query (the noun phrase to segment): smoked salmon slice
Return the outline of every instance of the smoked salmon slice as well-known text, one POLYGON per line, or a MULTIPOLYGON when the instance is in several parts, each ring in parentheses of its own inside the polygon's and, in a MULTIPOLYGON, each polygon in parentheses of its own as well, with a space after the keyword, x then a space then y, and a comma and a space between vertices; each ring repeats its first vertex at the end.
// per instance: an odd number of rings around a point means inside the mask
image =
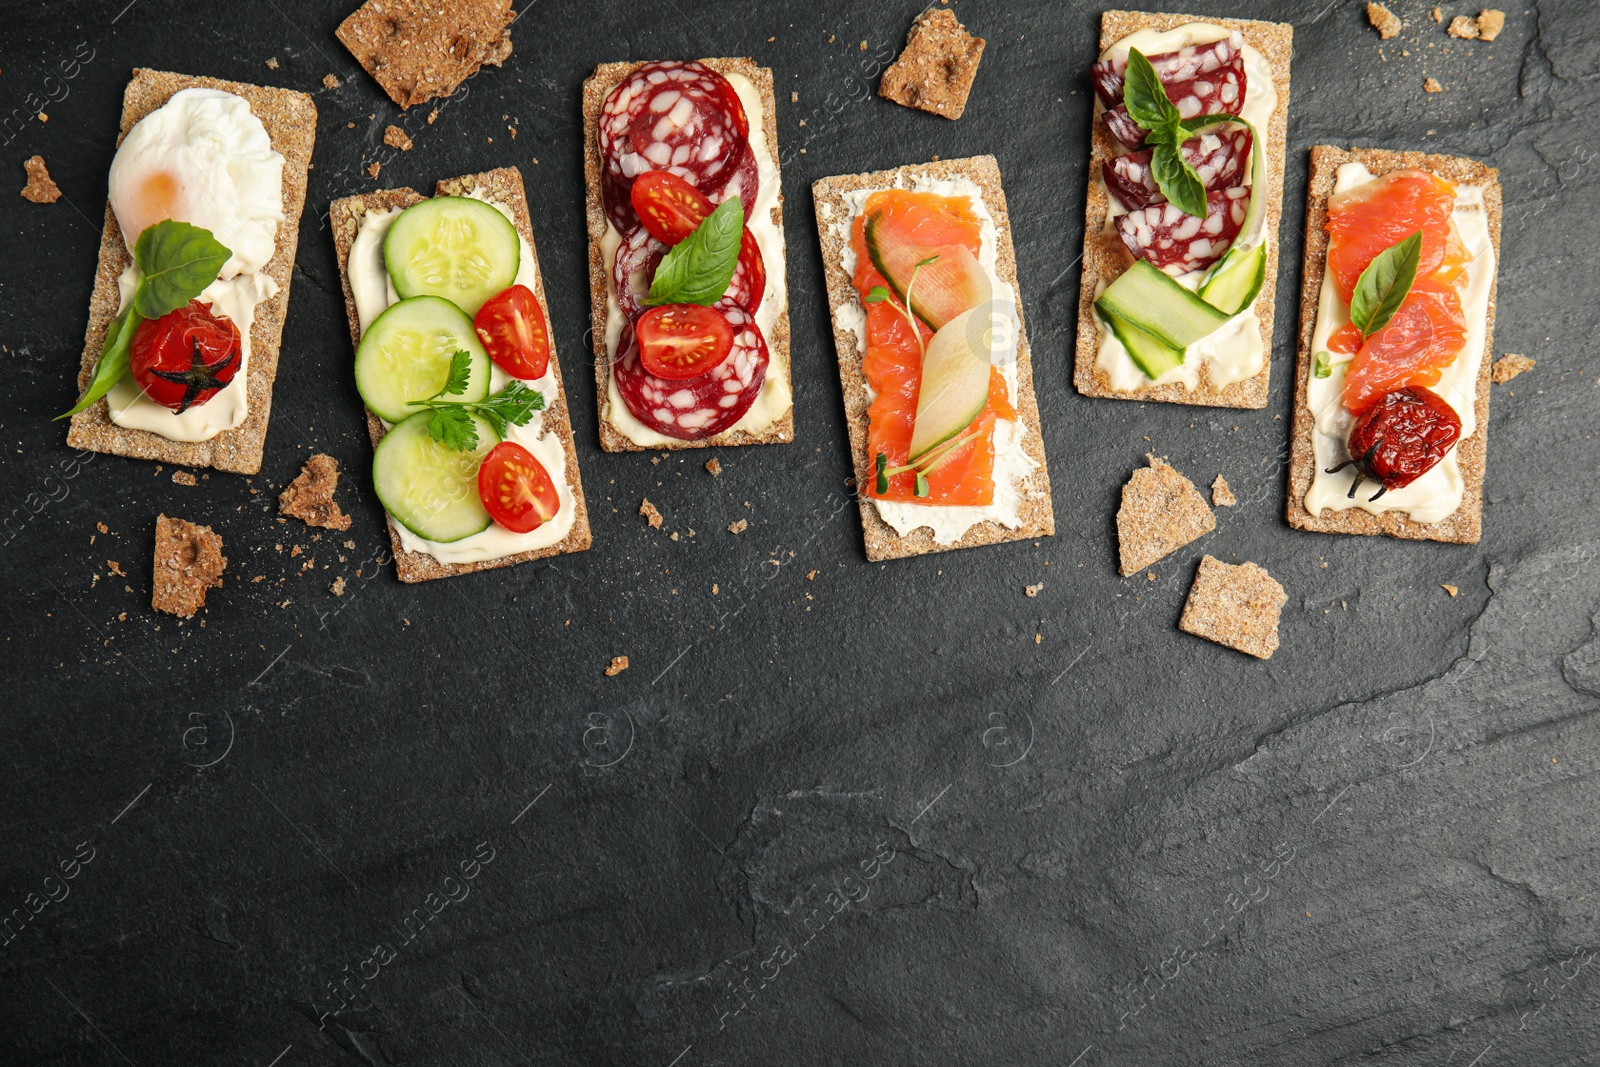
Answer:
POLYGON ((1408 386, 1433 387, 1466 344, 1467 326, 1458 288, 1435 277, 1417 281, 1389 324, 1368 338, 1353 358, 1348 370, 1343 401, 1348 409, 1358 416, 1388 394, 1408 386))

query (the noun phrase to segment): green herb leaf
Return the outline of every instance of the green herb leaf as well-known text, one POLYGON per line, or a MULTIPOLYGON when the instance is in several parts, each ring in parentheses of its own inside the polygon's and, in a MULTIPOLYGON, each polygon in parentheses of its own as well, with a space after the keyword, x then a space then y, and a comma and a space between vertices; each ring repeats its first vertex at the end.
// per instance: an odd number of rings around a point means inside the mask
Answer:
POLYGON ((867 299, 867 303, 877 303, 893 299, 893 295, 887 288, 880 286, 874 286, 869 291, 867 299))
POLYGON ((914 496, 919 497, 927 497, 931 492, 929 484, 922 470, 917 470, 915 474, 914 496))
POLYGON ((1125 76, 1124 102, 1131 118, 1143 129, 1168 141, 1173 140, 1172 128, 1181 124, 1182 120, 1180 113, 1170 100, 1152 64, 1138 49, 1132 49, 1129 54, 1125 76))
MULTIPOLYGON (((471 416, 476 415, 485 419, 503 439, 509 427, 525 425, 545 406, 543 394, 529 388, 521 381, 513 381, 504 389, 480 401, 468 402, 445 401, 434 398, 410 402, 410 406, 424 407, 433 410, 429 422, 429 434, 435 440, 457 451, 469 451, 477 448, 478 436, 471 416)), ((457 364, 467 365, 467 354, 459 351, 452 360, 452 376, 445 389, 454 381, 457 364)), ((465 388, 464 384, 452 392, 459 393, 465 388)))
POLYGON ((469 383, 471 371, 471 358, 469 352, 458 350, 453 355, 446 381, 439 393, 435 394, 435 398, 445 395, 458 395, 464 392, 469 383))
POLYGON ((56 417, 56 419, 69 418, 85 410, 104 396, 129 371, 131 340, 142 318, 131 306, 110 324, 100 358, 96 362, 89 385, 77 403, 68 411, 56 417))
POLYGON ((1419 265, 1422 235, 1420 230, 1402 241, 1378 254, 1361 274, 1352 297, 1350 314, 1351 322, 1360 329, 1365 338, 1385 327, 1399 309, 1414 282, 1419 265))
POLYGON ((428 425, 430 437, 456 451, 472 451, 478 446, 478 437, 474 423, 465 404, 443 404, 433 409, 428 425))
POLYGON ((1211 126, 1230 123, 1242 125, 1249 127, 1250 123, 1238 116, 1222 113, 1217 113, 1198 116, 1180 120, 1179 125, 1186 138, 1211 126))
POLYGON ((1153 147, 1151 162, 1151 175, 1162 192, 1173 205, 1186 214, 1204 218, 1207 211, 1207 194, 1204 184, 1195 170, 1183 157, 1181 151, 1174 143, 1160 142, 1153 147))
POLYGON ((887 467, 887 456, 883 453, 878 453, 875 461, 876 478, 875 487, 878 494, 884 494, 888 492, 889 484, 886 471, 887 467))
POLYGON ((744 212, 739 197, 731 197, 717 208, 686 238, 670 250, 662 260, 645 303, 650 306, 685 304, 713 305, 724 295, 736 269, 744 231, 744 212))
POLYGON ((1334 367, 1347 365, 1352 360, 1333 361, 1330 353, 1326 351, 1316 351, 1314 359, 1314 376, 1319 379, 1325 379, 1331 376, 1334 367))
POLYGON ((201 294, 216 278, 232 253, 205 229, 169 219, 148 227, 141 233, 135 245, 134 261, 142 276, 133 298, 132 306, 143 318, 156 319, 184 305, 201 294))

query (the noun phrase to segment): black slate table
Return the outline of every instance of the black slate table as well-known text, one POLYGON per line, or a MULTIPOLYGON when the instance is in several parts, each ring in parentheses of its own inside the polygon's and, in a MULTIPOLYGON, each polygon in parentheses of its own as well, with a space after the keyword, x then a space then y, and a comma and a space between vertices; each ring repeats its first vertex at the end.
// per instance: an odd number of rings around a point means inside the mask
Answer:
POLYGON ((1495 43, 1451 40, 1418 0, 1395 2, 1408 30, 1380 43, 1356 0, 1172 4, 1187 11, 1295 21, 1293 100, 1271 405, 1255 413, 1084 400, 1070 385, 1097 5, 963 1, 957 13, 989 42, 970 109, 958 124, 899 108, 872 94, 919 4, 531 0, 504 69, 485 69, 432 125, 397 111, 332 36, 350 3, 0 3, 0 114, 23 115, 5 134, 4 171, 19 189, 22 159, 41 152, 67 196, 48 208, 0 192, 0 512, 26 519, 3 537, 0 668, 6 690, 0 859, 0 1060, 8 1064, 1119 1064, 1600 1064, 1600 878, 1595 849, 1600 693, 1595 252, 1600 236, 1600 22, 1585 0, 1513 5, 1495 43), (375 497, 325 207, 334 196, 377 187, 362 168, 378 158, 385 187, 514 163, 526 178, 595 526, 592 552, 420 587, 396 582, 375 497), (316 95, 319 137, 264 471, 180 486, 154 464, 99 456, 67 483, 46 480, 71 453, 51 416, 71 403, 123 86, 136 65, 291 87, 316 95), (1296 534, 1282 520, 1307 148, 1321 142, 1461 153, 1499 165, 1507 199, 1496 348, 1537 358, 1538 369, 1493 392, 1484 541, 1466 547, 1296 534), (599 61, 746 54, 775 69, 785 167, 798 438, 791 446, 722 451, 716 480, 699 453, 607 456, 597 448, 589 359, 578 86, 599 61), (809 192, 814 178, 988 151, 999 157, 1010 201, 1057 513, 1054 538, 882 565, 864 561, 809 192), (1131 580, 1114 574, 1118 488, 1150 451, 1204 483, 1224 472, 1241 499, 1212 534, 1131 580), (1289 591, 1279 652, 1264 664, 1175 630, 1199 556, 1262 563, 1289 591), (227 580, 191 624, 149 610, 153 520, 160 511, 213 525, 226 539, 227 580), (354 545, 275 521, 276 494, 315 450, 341 460, 354 545), (404 120, 416 148, 384 150, 383 128, 404 120), (667 518, 658 531, 637 514, 647 496, 667 518))

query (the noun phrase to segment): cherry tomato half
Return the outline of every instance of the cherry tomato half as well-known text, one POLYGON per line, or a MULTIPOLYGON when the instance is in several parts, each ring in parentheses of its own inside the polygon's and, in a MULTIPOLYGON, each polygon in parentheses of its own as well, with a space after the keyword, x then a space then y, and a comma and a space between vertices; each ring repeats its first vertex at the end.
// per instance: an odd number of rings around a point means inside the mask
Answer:
POLYGON ((668 171, 660 170, 640 174, 632 186, 631 199, 635 211, 647 231, 655 238, 670 246, 677 245, 690 235, 714 210, 714 206, 708 198, 686 180, 668 171))
POLYGON ((187 304, 155 320, 142 320, 135 329, 130 348, 130 368, 136 382, 151 400, 180 413, 191 407, 203 404, 228 384, 238 371, 241 355, 240 331, 226 316, 214 315, 209 305, 193 299, 187 304))
POLYGON ((479 469, 478 486, 481 502, 497 524, 513 532, 528 533, 557 515, 560 503, 556 487, 546 468, 522 445, 509 441, 503 441, 490 450, 479 469))
POLYGON ((550 338, 545 315, 534 293, 524 285, 514 285, 487 300, 474 319, 475 331, 491 359, 510 375, 519 379, 532 380, 542 378, 548 369, 550 357, 550 338))
POLYGON ((634 324, 638 340, 641 361, 646 371, 659 378, 676 381, 697 377, 721 364, 731 351, 733 343, 733 329, 725 315, 714 308, 691 304, 677 304, 652 308, 641 314, 634 324))

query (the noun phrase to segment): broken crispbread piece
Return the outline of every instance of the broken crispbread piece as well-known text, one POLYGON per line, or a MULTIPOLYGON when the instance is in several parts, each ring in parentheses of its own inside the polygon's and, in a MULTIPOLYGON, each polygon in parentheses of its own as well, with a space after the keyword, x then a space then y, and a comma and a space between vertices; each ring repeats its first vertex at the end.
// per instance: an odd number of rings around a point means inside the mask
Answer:
POLYGON ((1278 627, 1281 608, 1288 599, 1283 587, 1262 568, 1251 562, 1231 566, 1207 554, 1201 562, 1178 626, 1183 631, 1264 660, 1269 659, 1279 646, 1278 627))
POLYGON ((1536 361, 1522 354, 1506 354, 1500 359, 1494 362, 1491 369, 1492 381, 1497 384, 1504 384, 1535 367, 1536 361))
POLYGON ((1084 242, 1073 384, 1082 395, 1091 397, 1247 409, 1264 408, 1268 401, 1278 255, 1278 235, 1283 202, 1293 28, 1287 23, 1113 10, 1101 16, 1100 54, 1139 30, 1167 31, 1197 21, 1235 31, 1272 66, 1276 102, 1269 121, 1258 132, 1265 137, 1266 203, 1263 225, 1268 238, 1264 280, 1254 304, 1266 357, 1257 374, 1215 390, 1211 384, 1209 362, 1202 360, 1193 390, 1180 381, 1128 391, 1114 388, 1109 372, 1098 366, 1100 335, 1094 304, 1100 293, 1127 269, 1131 260, 1109 217, 1114 203, 1101 176, 1106 163, 1118 153, 1118 146, 1101 119, 1105 109, 1095 94, 1089 94, 1093 102, 1090 174, 1086 197, 1084 242))
POLYGON ((1136 470, 1123 488, 1120 505, 1116 518, 1120 558, 1119 573, 1125 577, 1133 574, 1215 529, 1215 516, 1192 482, 1159 457, 1147 455, 1149 466, 1136 470))
POLYGON ((513 52, 509 28, 514 18, 510 0, 456 0, 443 4, 419 0, 368 0, 340 24, 335 35, 399 107, 406 108, 436 98, 449 96, 483 65, 500 65, 513 52))
MULTIPOLYGON (((75 448, 199 468, 209 467, 233 473, 259 473, 269 419, 310 161, 315 140, 317 110, 311 97, 301 92, 137 68, 124 93, 121 134, 125 136, 135 123, 168 102, 178 91, 190 88, 213 88, 244 98, 265 129, 273 148, 285 158, 282 174, 283 219, 276 232, 274 253, 262 272, 279 286, 275 295, 255 306, 247 384, 248 416, 238 428, 219 432, 208 441, 179 442, 149 431, 126 428, 111 422, 104 399, 72 417, 66 443, 75 448)), ((108 201, 76 395, 86 389, 120 303, 119 275, 133 262, 108 201)))
MULTIPOLYGON (((592 533, 572 435, 568 392, 552 337, 550 371, 555 376, 557 397, 541 413, 543 427, 560 438, 567 463, 562 475, 550 470, 551 478, 564 477, 573 494, 575 510, 573 526, 565 538, 553 545, 496 559, 470 563, 446 564, 427 554, 405 550, 395 519, 387 517, 397 574, 402 582, 413 583, 504 567, 561 554, 587 550, 592 545, 592 533)), ((330 217, 353 344, 359 345, 361 329, 348 269, 350 253, 366 212, 409 207, 425 198, 407 187, 343 198, 330 204, 330 217)), ((534 289, 541 308, 549 308, 521 174, 515 167, 439 181, 436 186, 436 196, 478 195, 506 207, 536 266, 534 289)), ((367 410, 369 437, 375 448, 386 432, 381 418, 367 410)))
POLYGON ((307 460, 300 475, 279 495, 279 514, 300 519, 309 526, 343 531, 351 527, 351 517, 341 511, 335 499, 339 475, 338 462, 326 454, 315 454, 307 460))
POLYGON ((1404 25, 1403 20, 1382 4, 1375 2, 1369 2, 1366 6, 1366 14, 1369 22, 1378 32, 1381 40, 1389 40, 1400 33, 1404 25))
POLYGON ((1477 544, 1481 535, 1486 448, 1497 282, 1489 286, 1484 333, 1484 349, 1475 386, 1474 431, 1456 445, 1464 488, 1461 505, 1445 519, 1431 523, 1415 522, 1404 511, 1386 511, 1377 515, 1355 507, 1339 510, 1324 508, 1319 515, 1311 515, 1303 505, 1316 473, 1315 420, 1308 406, 1309 386, 1315 370, 1314 336, 1328 253, 1327 208, 1341 165, 1360 162, 1376 177, 1400 170, 1419 169, 1460 184, 1482 186, 1489 237, 1498 262, 1502 222, 1502 193, 1496 168, 1468 158, 1374 149, 1346 149, 1323 145, 1312 147, 1307 196, 1296 389, 1286 515, 1292 528, 1317 532, 1367 535, 1386 534, 1395 538, 1477 544))
POLYGON ((1224 476, 1219 473, 1212 484, 1212 504, 1216 506, 1233 506, 1238 502, 1224 476))
POLYGON ((24 161, 27 182, 19 195, 33 203, 48 204, 57 202, 62 196, 61 190, 52 179, 42 156, 36 155, 24 161))
POLYGON ((998 165, 993 155, 907 166, 879 172, 819 179, 812 186, 848 427, 867 559, 879 561, 976 546, 1030 539, 1054 534, 1054 518, 1028 339, 1025 325, 1009 214, 998 165), (1017 328, 1016 388, 1015 407, 1021 432, 1021 447, 1035 466, 1018 484, 1017 525, 1013 529, 991 518, 973 525, 955 541, 939 544, 931 527, 921 524, 902 536, 882 515, 875 500, 861 489, 873 484, 875 469, 869 446, 868 388, 863 369, 863 338, 849 323, 851 313, 860 314, 861 305, 845 256, 855 257, 850 243, 853 221, 852 194, 897 188, 913 189, 918 181, 945 183, 967 181, 976 187, 995 229, 995 277, 1013 290, 1017 328))
POLYGON ((206 592, 210 587, 220 587, 227 560, 222 554, 223 539, 210 528, 160 514, 156 523, 152 599, 154 609, 189 619, 204 605, 206 592))
POLYGON ((962 116, 975 79, 986 42, 968 32, 948 8, 932 8, 918 16, 908 34, 905 47, 898 59, 883 72, 878 95, 907 107, 923 110, 953 120, 962 116))

